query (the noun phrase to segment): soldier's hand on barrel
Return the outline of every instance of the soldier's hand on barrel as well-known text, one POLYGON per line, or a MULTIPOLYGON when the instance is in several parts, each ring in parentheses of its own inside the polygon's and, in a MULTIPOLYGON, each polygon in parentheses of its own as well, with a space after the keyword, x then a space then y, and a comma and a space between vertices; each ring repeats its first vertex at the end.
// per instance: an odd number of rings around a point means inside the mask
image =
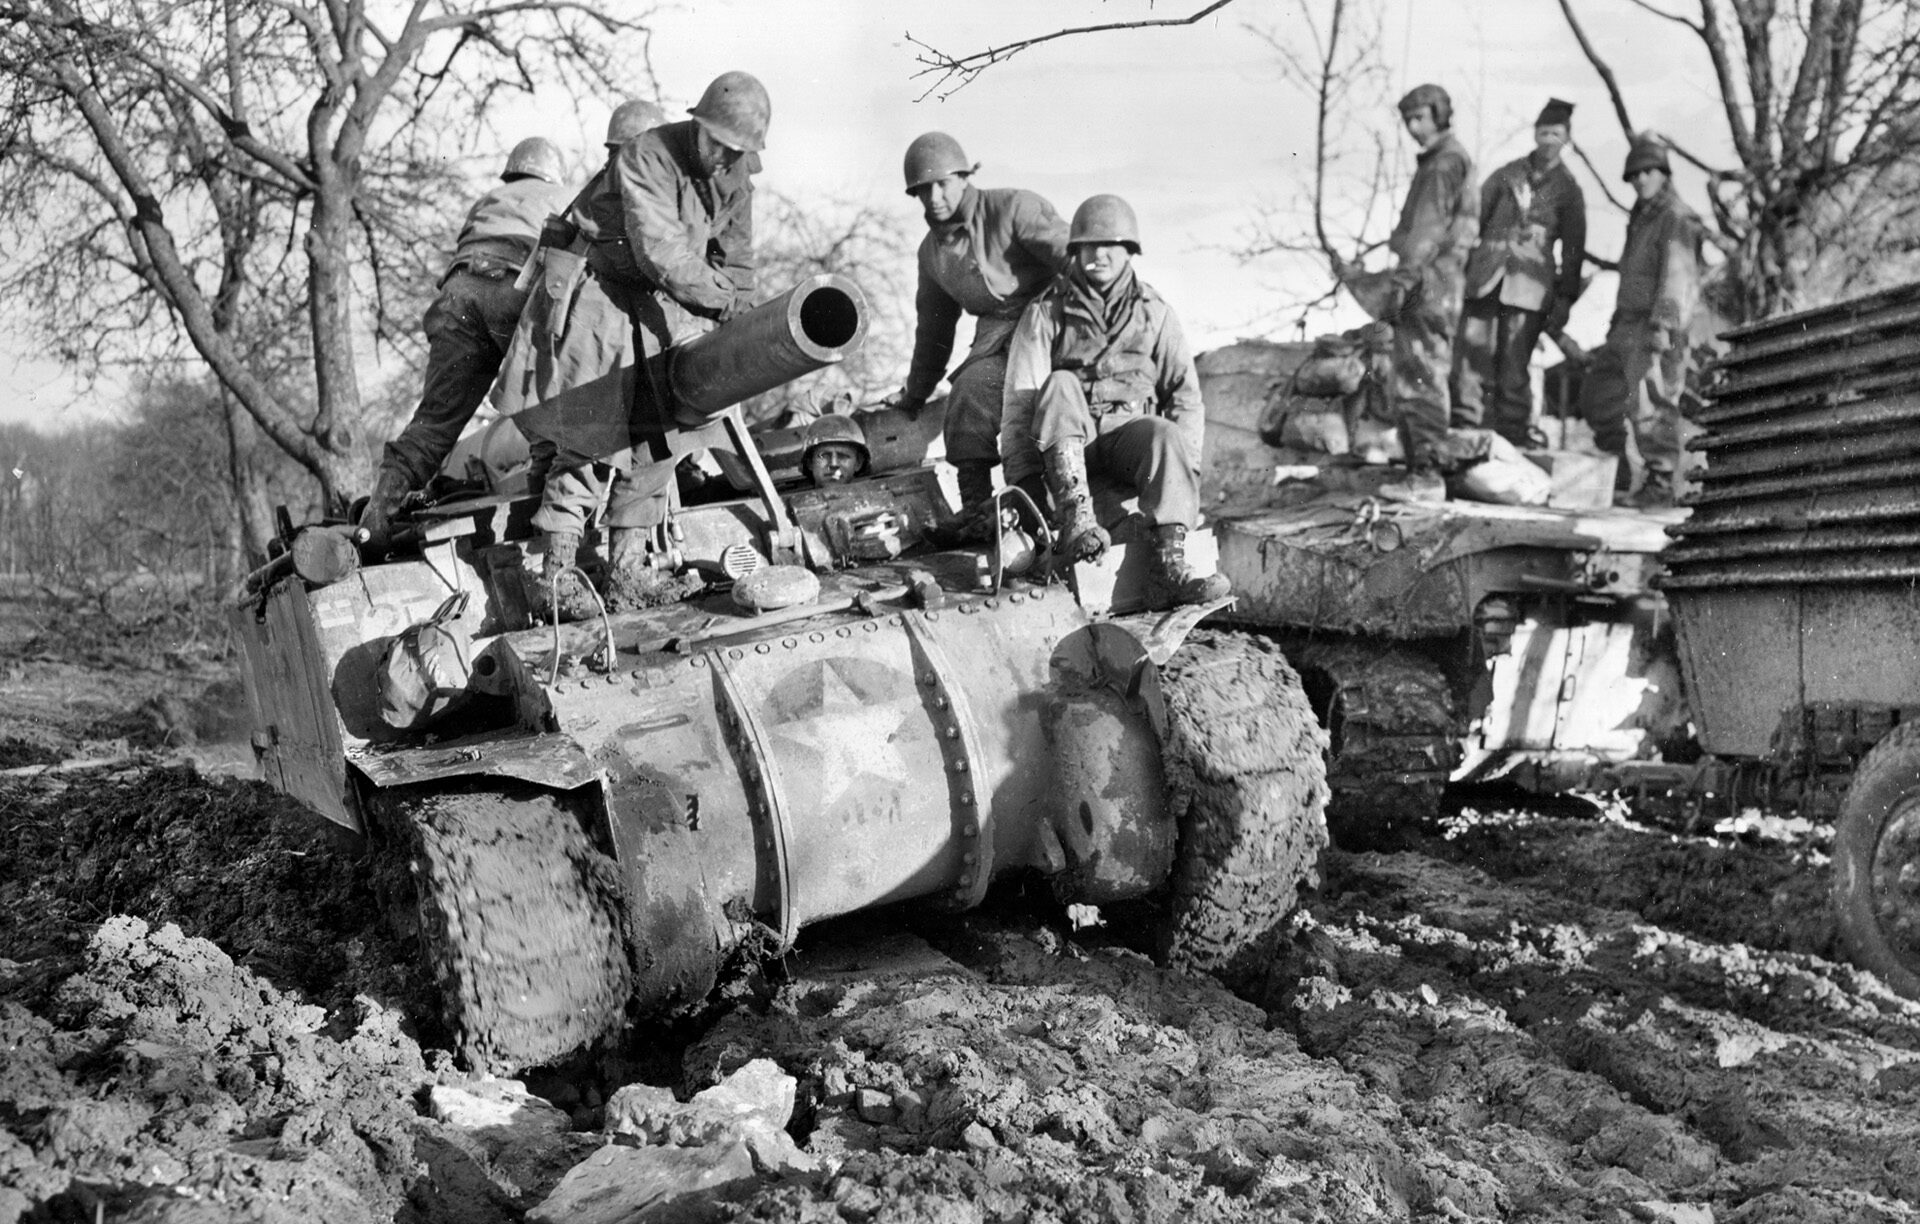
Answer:
POLYGON ((1669 328, 1662 326, 1656 326, 1651 329, 1649 344, 1651 351, 1658 353, 1664 353, 1670 351, 1673 347, 1673 337, 1669 328))

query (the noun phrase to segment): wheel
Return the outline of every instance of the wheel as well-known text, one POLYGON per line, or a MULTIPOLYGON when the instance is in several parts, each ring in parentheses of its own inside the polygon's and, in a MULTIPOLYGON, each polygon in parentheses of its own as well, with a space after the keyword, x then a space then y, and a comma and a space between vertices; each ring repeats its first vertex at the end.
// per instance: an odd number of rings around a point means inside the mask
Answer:
POLYGON ((1920 722, 1899 724, 1864 757, 1853 779, 1835 827, 1831 887, 1836 919, 1842 939, 1854 963, 1877 974, 1902 995, 1920 999, 1920 722))
POLYGON ((490 779, 389 796, 381 814, 412 858, 422 955, 439 980, 445 1016, 459 1054, 476 1070, 503 1073, 552 1062, 619 1029, 631 987, 619 880, 614 863, 596 849, 561 795, 537 788, 490 779))
POLYGON ((1324 813, 1328 796, 1324 760, 1327 741, 1306 699, 1298 677, 1278 648, 1263 638, 1201 630, 1192 634, 1161 673, 1161 685, 1167 710, 1162 757, 1181 835, 1171 886, 1171 908, 1158 951, 1170 963, 1234 978, 1261 970, 1270 937, 1296 905, 1302 884, 1314 882, 1317 858, 1328 842, 1324 813))
POLYGON ((1313 642, 1291 652, 1330 736, 1328 826, 1335 843, 1347 850, 1397 849, 1410 831, 1432 827, 1438 816, 1441 797, 1460 751, 1452 695, 1441 667, 1410 650, 1360 641, 1313 642))

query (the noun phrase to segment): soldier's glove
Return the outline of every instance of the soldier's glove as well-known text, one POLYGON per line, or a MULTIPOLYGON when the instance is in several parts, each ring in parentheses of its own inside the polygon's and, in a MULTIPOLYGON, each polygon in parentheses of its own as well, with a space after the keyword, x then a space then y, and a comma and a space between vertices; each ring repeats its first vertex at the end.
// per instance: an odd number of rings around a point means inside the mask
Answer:
POLYGON ((1654 326, 1651 331, 1649 342, 1649 349, 1655 353, 1666 353, 1674 347, 1672 330, 1664 326, 1654 326))
POLYGON ((904 412, 910 420, 916 419, 926 404, 926 399, 909 395, 907 389, 903 388, 882 399, 880 405, 881 409, 898 409, 904 412))

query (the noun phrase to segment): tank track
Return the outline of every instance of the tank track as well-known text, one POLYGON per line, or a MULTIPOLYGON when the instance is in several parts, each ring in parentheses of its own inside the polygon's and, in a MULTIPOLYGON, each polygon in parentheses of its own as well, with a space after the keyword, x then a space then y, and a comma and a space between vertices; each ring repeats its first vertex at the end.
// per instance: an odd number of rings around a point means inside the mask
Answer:
POLYGON ((620 1029, 631 988, 620 887, 614 864, 597 850, 559 796, 532 786, 488 781, 394 795, 384 808, 397 842, 411 856, 423 956, 439 982, 443 1010, 459 1054, 475 1070, 506 1073, 556 1060, 620 1029))
POLYGON ((1326 818, 1335 843, 1347 850, 1390 849, 1404 844, 1408 834, 1432 827, 1437 820, 1442 794, 1460 755, 1460 734, 1453 695, 1442 667, 1420 654, 1403 648, 1353 640, 1305 643, 1287 651, 1323 712, 1330 739, 1328 773, 1333 795, 1326 818))
POLYGON ((1169 963, 1222 975, 1230 982, 1263 972, 1270 940, 1297 902, 1301 885, 1315 883, 1317 858, 1328 842, 1324 814, 1328 793, 1324 764, 1326 740, 1295 672, 1277 646, 1262 637, 1202 630, 1193 633, 1160 674, 1168 718, 1163 734, 1163 757, 1181 841, 1171 884, 1172 906, 1156 951, 1169 963))

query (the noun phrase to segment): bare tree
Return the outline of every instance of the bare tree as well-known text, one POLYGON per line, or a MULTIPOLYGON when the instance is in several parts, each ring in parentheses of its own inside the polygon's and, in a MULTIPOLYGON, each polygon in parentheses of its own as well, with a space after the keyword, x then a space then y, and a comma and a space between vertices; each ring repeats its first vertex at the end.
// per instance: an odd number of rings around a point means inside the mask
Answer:
MULTIPOLYGON (((1731 165, 1690 141, 1668 139, 1675 153, 1708 174, 1711 217, 1729 261, 1721 308, 1737 321, 1815 304, 1913 274, 1920 245, 1920 203, 1915 160, 1920 154, 1920 7, 1907 0, 1694 0, 1691 13, 1645 0, 1630 0, 1653 32, 1682 31, 1696 43, 1715 83, 1731 165)), ((1608 92, 1616 118, 1629 137, 1639 129, 1604 48, 1584 28, 1573 0, 1559 0, 1568 25, 1608 92)))
POLYGON ((418 0, 387 12, 350 0, 0 0, 0 196, 37 203, 0 222, 16 241, 0 289, 35 305, 38 322, 60 354, 81 365, 114 354, 152 357, 182 339, 220 382, 231 438, 256 428, 316 478, 324 504, 344 501, 360 409, 359 347, 411 332, 431 261, 459 213, 458 172, 496 95, 546 82, 623 93, 646 68, 643 26, 578 0, 418 0))
POLYGON ((1338 284, 1319 270, 1359 259, 1385 242, 1367 235, 1381 233, 1399 180, 1390 146, 1393 131, 1378 120, 1390 103, 1390 79, 1381 51, 1382 7, 1378 0, 1296 0, 1297 20, 1284 31, 1265 27, 1248 28, 1272 49, 1283 81, 1313 101, 1315 118, 1313 174, 1309 186, 1293 199, 1260 204, 1243 242, 1233 253, 1245 262, 1277 257, 1293 266, 1301 283, 1324 282, 1326 290, 1310 298, 1281 303, 1277 309, 1304 331, 1311 314, 1334 301, 1338 284))

